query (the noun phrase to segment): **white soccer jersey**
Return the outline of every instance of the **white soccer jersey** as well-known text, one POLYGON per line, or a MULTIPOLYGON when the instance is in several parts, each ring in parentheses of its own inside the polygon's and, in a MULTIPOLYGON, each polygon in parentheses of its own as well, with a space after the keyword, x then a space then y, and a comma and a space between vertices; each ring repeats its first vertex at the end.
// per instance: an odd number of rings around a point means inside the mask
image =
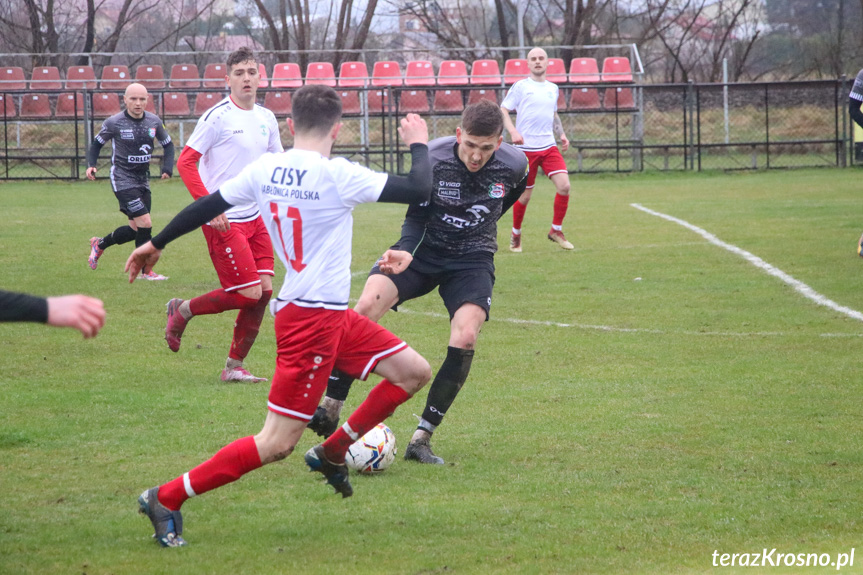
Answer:
POLYGON ((338 310, 348 309, 351 276, 352 210, 356 205, 377 201, 387 180, 387 174, 375 172, 341 158, 329 159, 316 152, 293 149, 283 153, 267 154, 245 167, 239 175, 221 186, 220 191, 226 201, 234 205, 255 202, 259 208, 277 253, 287 270, 278 298, 272 304, 275 312, 290 303, 305 307, 319 307, 338 310))
POLYGON ((557 110, 557 103, 559 91, 557 85, 549 81, 537 82, 528 77, 517 82, 512 86, 501 104, 503 108, 517 113, 515 125, 524 140, 524 144, 517 146, 523 151, 541 151, 556 145, 553 128, 554 114, 557 110))
MULTIPOLYGON (((199 172, 203 183, 209 193, 215 192, 225 182, 239 174, 244 167, 267 152, 283 152, 276 116, 269 110, 257 105, 250 111, 237 106, 229 96, 202 114, 187 145, 202 154, 199 164, 199 172)), ((254 220, 259 214, 257 204, 252 203, 244 205, 236 205, 225 213, 229 220, 238 222, 254 220)))

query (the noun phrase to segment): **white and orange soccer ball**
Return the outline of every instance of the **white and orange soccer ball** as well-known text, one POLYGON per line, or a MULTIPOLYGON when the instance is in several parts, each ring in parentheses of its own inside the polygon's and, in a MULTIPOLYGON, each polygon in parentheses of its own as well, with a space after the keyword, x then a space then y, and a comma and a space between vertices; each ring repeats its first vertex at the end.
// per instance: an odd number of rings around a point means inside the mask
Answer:
POLYGON ((365 474, 373 474, 382 472, 391 466, 394 461, 397 452, 396 439, 390 428, 385 423, 380 423, 368 432, 351 446, 346 455, 346 465, 352 470, 365 474))

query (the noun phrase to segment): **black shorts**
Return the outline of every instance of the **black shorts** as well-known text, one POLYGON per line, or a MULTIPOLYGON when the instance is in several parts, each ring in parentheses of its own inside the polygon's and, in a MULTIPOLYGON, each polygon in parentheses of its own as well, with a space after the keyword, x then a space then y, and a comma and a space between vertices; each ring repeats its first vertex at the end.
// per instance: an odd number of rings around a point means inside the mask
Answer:
MULTIPOLYGON (((451 319, 459 308, 466 303, 472 303, 484 309, 488 321, 495 277, 492 253, 487 258, 483 257, 473 261, 453 261, 441 264, 429 262, 415 257, 410 266, 403 273, 386 276, 397 286, 399 300, 392 309, 396 310, 401 303, 422 296, 437 288, 451 319)), ((376 262, 369 275, 382 274, 376 262)))
POLYGON ((119 210, 123 213, 130 219, 142 216, 150 213, 151 203, 151 193, 149 189, 145 187, 136 187, 114 192, 119 204, 119 210))

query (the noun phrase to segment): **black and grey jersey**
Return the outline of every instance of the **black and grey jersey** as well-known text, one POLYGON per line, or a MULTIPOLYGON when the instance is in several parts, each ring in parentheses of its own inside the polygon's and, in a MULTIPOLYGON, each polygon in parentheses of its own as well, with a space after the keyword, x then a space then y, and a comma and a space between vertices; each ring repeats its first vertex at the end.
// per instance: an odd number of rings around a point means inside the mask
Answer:
POLYGON ((94 168, 101 148, 111 139, 113 144, 111 179, 112 186, 115 192, 131 188, 148 185, 151 158, 154 148, 154 138, 158 141, 165 150, 162 172, 172 174, 173 164, 173 144, 159 117, 146 111, 140 120, 134 118, 124 111, 107 118, 93 141, 88 158, 88 165, 94 168))
POLYGON ((493 254, 497 251, 497 221, 513 204, 525 189, 529 164, 524 152, 504 142, 484 166, 478 172, 471 172, 458 157, 456 137, 443 137, 429 142, 429 155, 432 166, 433 187, 429 203, 409 207, 398 248, 429 259, 462 258, 470 253, 493 254))

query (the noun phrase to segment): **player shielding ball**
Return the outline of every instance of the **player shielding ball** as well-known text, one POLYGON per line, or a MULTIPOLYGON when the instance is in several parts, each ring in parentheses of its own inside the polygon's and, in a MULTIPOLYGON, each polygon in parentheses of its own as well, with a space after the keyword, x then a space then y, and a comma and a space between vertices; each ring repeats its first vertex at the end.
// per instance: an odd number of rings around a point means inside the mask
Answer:
MULTIPOLYGON (((221 381, 260 382, 267 380, 252 374, 242 365, 257 337, 263 317, 272 294, 272 279, 274 272, 273 246, 256 203, 234 206, 202 227, 209 253, 222 287, 188 300, 173 298, 167 304, 166 340, 171 351, 178 352, 187 323, 195 316, 220 313, 239 309, 225 366, 221 374, 221 381)), ((256 58, 249 48, 241 48, 228 55, 226 82, 230 88, 230 95, 205 112, 199 120, 193 133, 179 157, 177 170, 193 198, 198 199, 218 190, 222 184, 239 174, 243 168, 266 152, 282 152, 278 123, 273 113, 255 103, 260 78, 256 58)))
MULTIPOLYGON (((126 110, 106 119, 89 147, 86 175, 88 179, 95 180, 96 166, 101 149, 111 139, 113 147, 110 181, 121 211, 128 219, 128 224, 120 227, 102 237, 91 237, 88 264, 92 270, 97 269, 99 259, 107 248, 134 240, 136 247, 148 242, 152 233, 151 208, 151 192, 149 184, 150 163, 154 146, 154 139, 158 140, 164 151, 161 169, 161 179, 172 177, 174 157, 174 146, 159 117, 146 111, 145 107, 149 96, 145 86, 134 82, 125 89, 124 100, 126 110)), ((142 278, 153 281, 164 280, 168 278, 147 268, 142 273, 142 278)))
POLYGON ((151 241, 134 251, 126 264, 131 283, 139 270, 154 264, 167 243, 215 218, 232 206, 257 203, 287 274, 274 304, 278 362, 269 393, 267 417, 259 434, 239 439, 224 447, 209 460, 169 482, 145 491, 139 498, 139 509, 149 517, 162 546, 183 546, 181 507, 187 499, 232 482, 254 469, 289 456, 319 403, 333 367, 364 380, 372 371, 384 378, 338 431, 324 443, 309 450, 304 459, 313 471, 320 472, 342 497, 353 495, 344 456, 351 444, 383 420, 431 379, 428 362, 399 338, 349 308, 353 207, 366 202, 420 203, 429 200, 431 180, 426 122, 414 114, 401 120, 400 136, 411 147, 412 167, 407 178, 377 173, 341 158, 330 159, 331 149, 340 129, 341 100, 333 88, 310 84, 295 91, 290 126, 295 147, 281 154, 265 154, 216 191, 185 208, 151 241))
MULTIPOLYGON (((424 295, 437 288, 450 317, 450 335, 445 359, 431 385, 421 419, 405 451, 405 459, 427 464, 444 464, 444 459, 432 453, 430 438, 442 421, 468 377, 480 330, 489 316, 495 278, 494 255, 497 250, 497 221, 524 192, 528 165, 525 154, 513 146, 502 143, 503 118, 499 109, 493 102, 484 100, 465 108, 455 136, 435 139, 429 144, 434 190, 428 204, 409 206, 398 243, 385 253, 372 269, 354 310, 376 322, 389 310, 407 301, 424 295)), ((327 396, 308 427, 326 437, 336 428, 342 406, 352 383, 351 376, 335 371, 327 389, 327 396)))

